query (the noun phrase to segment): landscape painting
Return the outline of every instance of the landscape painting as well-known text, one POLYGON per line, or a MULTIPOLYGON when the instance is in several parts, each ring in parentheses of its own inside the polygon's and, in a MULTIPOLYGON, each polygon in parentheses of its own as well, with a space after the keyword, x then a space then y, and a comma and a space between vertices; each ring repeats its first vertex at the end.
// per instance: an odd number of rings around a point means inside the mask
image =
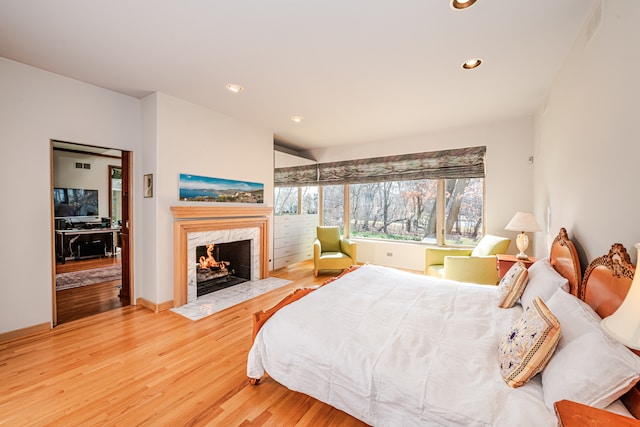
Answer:
POLYGON ((207 177, 187 174, 180 174, 179 187, 179 200, 185 201, 220 202, 249 203, 264 203, 264 185, 259 183, 207 177))

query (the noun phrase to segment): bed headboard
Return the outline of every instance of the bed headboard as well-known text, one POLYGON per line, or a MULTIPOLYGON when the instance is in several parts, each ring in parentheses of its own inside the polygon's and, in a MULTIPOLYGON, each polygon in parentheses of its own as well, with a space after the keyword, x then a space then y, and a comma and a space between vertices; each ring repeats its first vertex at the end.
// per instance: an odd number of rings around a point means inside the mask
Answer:
POLYGON ((561 228, 558 235, 555 237, 550 250, 550 263, 559 274, 568 279, 570 287, 570 293, 578 297, 578 290, 582 281, 581 278, 581 268, 579 258, 575 247, 569 238, 565 228, 561 228))
POLYGON ((631 262, 629 254, 623 245, 619 243, 614 243, 608 254, 594 259, 588 266, 582 283, 579 289, 578 297, 586 302, 603 318, 612 314, 621 304, 629 290, 634 276, 635 268, 631 262))
MULTIPOLYGON (((590 263, 585 272, 584 279, 579 287, 578 297, 588 304, 603 318, 613 314, 623 301, 631 286, 635 272, 635 268, 631 262, 628 252, 622 244, 614 243, 608 254, 595 259, 590 263)), ((621 398, 623 403, 636 418, 640 418, 640 385, 637 385, 621 398)), ((636 354, 640 355, 638 351, 632 350, 636 354)))

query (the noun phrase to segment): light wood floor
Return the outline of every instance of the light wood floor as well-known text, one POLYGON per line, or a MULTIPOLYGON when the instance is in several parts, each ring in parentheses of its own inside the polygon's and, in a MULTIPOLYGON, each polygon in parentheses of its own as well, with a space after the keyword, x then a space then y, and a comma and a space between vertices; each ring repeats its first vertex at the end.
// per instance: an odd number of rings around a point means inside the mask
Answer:
POLYGON ((182 426, 360 426, 364 424, 342 412, 305 395, 290 391, 267 377, 257 386, 249 385, 246 376, 246 358, 251 342, 251 313, 273 305, 295 288, 318 284, 331 276, 325 275, 314 279, 311 262, 272 272, 271 276, 294 280, 294 283, 198 321, 193 322, 170 311, 155 313, 140 307, 128 306, 60 325, 49 332, 0 344, 0 425, 65 425, 182 426))
MULTIPOLYGON (((121 280, 93 284, 93 285, 57 291, 56 296, 57 324, 61 324, 125 306, 118 296, 121 280)), ((64 263, 56 263, 56 274, 85 270, 121 264, 120 256, 111 257, 93 258, 77 261, 71 260, 64 263)))

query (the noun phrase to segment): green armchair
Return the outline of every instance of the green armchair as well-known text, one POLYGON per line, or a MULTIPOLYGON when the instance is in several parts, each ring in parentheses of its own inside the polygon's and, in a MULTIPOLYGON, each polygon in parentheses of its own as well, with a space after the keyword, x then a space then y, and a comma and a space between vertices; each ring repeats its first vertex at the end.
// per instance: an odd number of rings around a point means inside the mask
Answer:
POLYGON ((425 252, 425 274, 431 276, 453 280, 467 282, 496 285, 499 280, 496 262, 496 255, 500 253, 506 253, 511 242, 509 238, 489 235, 485 235, 473 249, 441 248, 427 248, 425 252))
POLYGON ((340 232, 338 226, 317 226, 317 236, 314 242, 314 276, 317 277, 319 270, 343 270, 355 264, 357 255, 357 244, 347 239, 340 236, 340 232))

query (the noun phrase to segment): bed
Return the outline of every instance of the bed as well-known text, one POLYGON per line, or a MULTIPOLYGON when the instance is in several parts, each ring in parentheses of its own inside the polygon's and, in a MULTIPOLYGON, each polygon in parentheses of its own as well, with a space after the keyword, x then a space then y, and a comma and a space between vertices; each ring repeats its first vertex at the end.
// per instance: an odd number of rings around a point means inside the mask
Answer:
MULTIPOLYGON (((300 289, 270 310, 254 315, 254 341, 248 356, 247 374, 254 385, 265 373, 291 390, 304 393, 344 411, 368 424, 377 426, 474 425, 557 425, 554 402, 567 398, 629 414, 618 399, 634 385, 640 375, 640 358, 621 345, 615 349, 628 352, 611 362, 625 377, 603 392, 582 397, 583 385, 566 392, 566 373, 574 361, 566 362, 581 345, 574 339, 594 340, 582 323, 578 332, 546 334, 555 336, 550 357, 542 357, 536 364, 545 369, 513 388, 507 385, 502 351, 517 324, 543 302, 549 301, 550 308, 573 313, 563 305, 579 304, 578 314, 591 309, 575 296, 591 295, 588 277, 611 283, 606 269, 587 268, 583 284, 577 252, 562 228, 551 248, 549 258, 538 262, 519 276, 526 285, 511 308, 498 307, 504 300, 504 286, 495 287, 443 280, 372 265, 355 268, 315 289, 300 289)), ((559 324, 572 325, 573 320, 560 319, 559 324)), ((634 407, 633 400, 625 397, 627 405, 634 407)), ((598 388, 587 380, 587 389, 598 388)), ((586 320, 596 322, 595 313, 586 320)))

